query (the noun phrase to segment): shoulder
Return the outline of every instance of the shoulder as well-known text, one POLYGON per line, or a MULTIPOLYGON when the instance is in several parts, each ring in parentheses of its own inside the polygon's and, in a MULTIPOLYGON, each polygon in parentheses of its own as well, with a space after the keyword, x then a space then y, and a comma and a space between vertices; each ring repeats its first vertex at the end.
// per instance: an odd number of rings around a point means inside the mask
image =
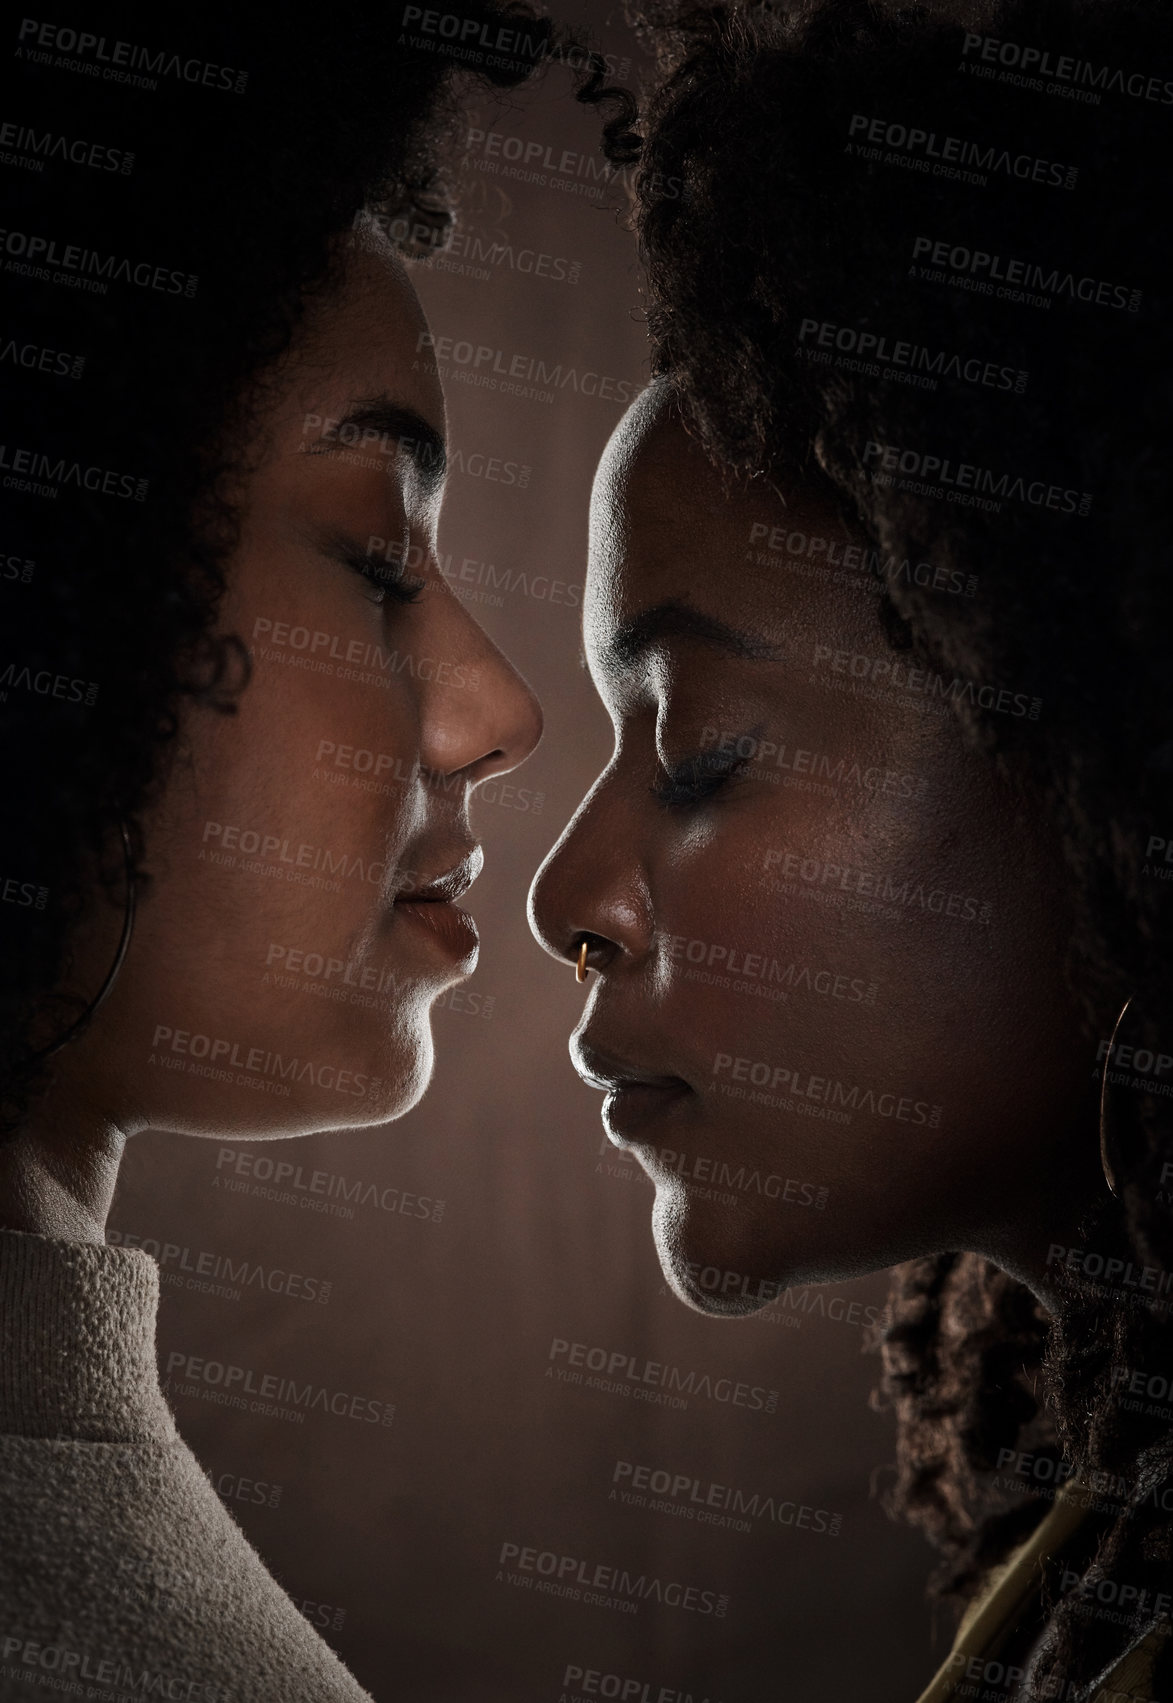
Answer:
POLYGON ((0 1550, 0 1699, 24 1697, 24 1676, 43 1686, 49 1678, 221 1703, 270 1703, 369 1703, 368 1695, 282 1589, 222 1503, 192 1453, 182 1441, 130 1445, 34 1440, 0 1436, 0 1523, 6 1535, 0 1550))

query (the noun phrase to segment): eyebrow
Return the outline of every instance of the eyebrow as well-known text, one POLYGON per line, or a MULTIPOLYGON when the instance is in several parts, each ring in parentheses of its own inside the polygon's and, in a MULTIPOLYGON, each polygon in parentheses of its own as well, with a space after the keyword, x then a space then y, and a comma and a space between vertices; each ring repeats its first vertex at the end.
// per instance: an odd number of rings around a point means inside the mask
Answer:
POLYGON ((355 400, 337 422, 330 422, 330 436, 316 439, 312 447, 315 453, 336 454, 363 449, 364 434, 368 447, 374 441, 391 441, 413 462, 426 486, 436 488, 443 482, 447 469, 447 454, 443 438, 416 410, 384 394, 355 400))
POLYGON ((784 659, 784 650, 760 637, 736 628, 680 600, 670 599, 644 611, 619 627, 605 647, 604 662, 611 673, 629 669, 656 645, 681 638, 697 642, 741 660, 772 661, 784 659))

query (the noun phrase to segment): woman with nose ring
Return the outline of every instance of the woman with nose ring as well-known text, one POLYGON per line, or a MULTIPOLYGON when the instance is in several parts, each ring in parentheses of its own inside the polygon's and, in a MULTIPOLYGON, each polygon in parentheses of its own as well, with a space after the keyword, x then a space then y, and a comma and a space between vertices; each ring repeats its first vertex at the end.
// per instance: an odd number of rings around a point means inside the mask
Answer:
POLYGON ((645 108, 636 216, 646 274, 654 382, 618 425, 594 481, 583 633, 591 675, 615 730, 615 751, 535 879, 530 906, 538 939, 590 984, 570 1051, 615 1144, 633 1151, 656 1188, 651 1225, 665 1276, 683 1303, 712 1314, 748 1314, 791 1286, 895 1267, 882 1384, 897 1421, 894 1508, 923 1529, 942 1557, 936 1584, 967 1606, 953 1649, 923 1698, 1084 1698, 1173 1696, 1173 1410, 1144 1394, 1169 1364, 1173 1286, 1169 844, 1173 842, 1173 600, 1167 505, 1173 354, 1168 225, 1156 212, 1172 152, 1173 30, 1157 4, 961 5, 902 12, 857 0, 814 0, 801 6, 658 7, 643 20, 658 72, 645 108), (660 1159, 666 1150, 708 1163, 809 1175, 829 1192, 817 1215, 755 1197, 731 1212, 660 1159))

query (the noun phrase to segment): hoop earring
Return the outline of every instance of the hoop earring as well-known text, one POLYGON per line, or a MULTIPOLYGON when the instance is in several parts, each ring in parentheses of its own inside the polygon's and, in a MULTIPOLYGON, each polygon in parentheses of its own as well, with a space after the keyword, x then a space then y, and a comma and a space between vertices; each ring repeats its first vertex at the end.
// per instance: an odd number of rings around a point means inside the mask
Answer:
POLYGON ((1119 1153, 1120 1139, 1120 1100, 1117 1094, 1117 1110, 1112 1113, 1112 1089, 1108 1080, 1108 1072, 1117 1053, 1122 1025, 1130 1010, 1136 1015, 1134 996, 1130 995, 1120 1008, 1120 1015, 1112 1026, 1112 1034, 1100 1073, 1100 1165, 1104 1179, 1116 1200, 1120 1199, 1120 1169, 1112 1149, 1119 1153))
POLYGON ((136 886, 129 829, 124 819, 119 823, 122 841, 127 885, 125 911, 121 935, 112 964, 97 994, 84 1011, 57 1040, 33 1054, 34 1060, 40 1061, 53 1056, 85 1033, 110 993, 125 960, 132 936, 136 911, 136 886))

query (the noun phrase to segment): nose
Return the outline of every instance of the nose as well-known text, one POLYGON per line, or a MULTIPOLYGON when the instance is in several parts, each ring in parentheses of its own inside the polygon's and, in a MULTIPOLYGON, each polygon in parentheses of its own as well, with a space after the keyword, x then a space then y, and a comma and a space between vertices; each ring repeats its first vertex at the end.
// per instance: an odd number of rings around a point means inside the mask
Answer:
POLYGON ((436 630, 438 660, 434 661, 421 734, 421 762, 424 768, 446 778, 459 774, 470 786, 513 769, 532 754, 543 733, 543 712, 533 690, 446 585, 435 593, 445 601, 436 630))
POLYGON ((528 911, 531 929, 543 949, 563 960, 577 962, 583 942, 587 942, 587 967, 608 972, 645 957, 654 943, 655 929, 649 880, 638 853, 634 832, 606 770, 581 805, 538 871, 530 888, 528 911))

